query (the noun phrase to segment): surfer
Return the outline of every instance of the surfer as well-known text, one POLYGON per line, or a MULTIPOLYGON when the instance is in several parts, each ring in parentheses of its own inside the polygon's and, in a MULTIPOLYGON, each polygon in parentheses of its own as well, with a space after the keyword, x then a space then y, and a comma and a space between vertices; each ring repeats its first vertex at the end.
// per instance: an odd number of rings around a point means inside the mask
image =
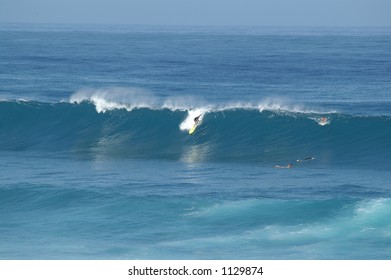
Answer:
POLYGON ((290 163, 286 166, 284 166, 276 165, 275 168, 293 168, 293 165, 294 164, 290 163))
POLYGON ((322 118, 321 116, 319 123, 320 125, 324 125, 328 124, 328 119, 327 118, 323 116, 322 118))
POLYGON ((202 114, 194 118, 194 121, 195 125, 198 125, 200 121, 200 117, 202 116, 202 114))
POLYGON ((194 118, 193 121, 194 119, 194 124, 192 128, 189 130, 189 134, 193 134, 195 131, 197 127, 200 123, 201 121, 200 117, 203 115, 201 113, 200 115, 194 118))

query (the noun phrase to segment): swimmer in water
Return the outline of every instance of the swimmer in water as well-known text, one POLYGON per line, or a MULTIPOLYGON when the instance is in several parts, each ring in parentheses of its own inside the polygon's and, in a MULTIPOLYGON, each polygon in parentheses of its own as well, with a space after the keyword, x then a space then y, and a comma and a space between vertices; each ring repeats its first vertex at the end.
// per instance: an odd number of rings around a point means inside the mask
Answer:
POLYGON ((284 166, 276 165, 275 168, 293 168, 293 164, 290 163, 286 166, 284 166))
POLYGON ((320 122, 318 123, 323 124, 327 124, 328 123, 328 119, 325 117, 321 117, 320 120, 320 122))

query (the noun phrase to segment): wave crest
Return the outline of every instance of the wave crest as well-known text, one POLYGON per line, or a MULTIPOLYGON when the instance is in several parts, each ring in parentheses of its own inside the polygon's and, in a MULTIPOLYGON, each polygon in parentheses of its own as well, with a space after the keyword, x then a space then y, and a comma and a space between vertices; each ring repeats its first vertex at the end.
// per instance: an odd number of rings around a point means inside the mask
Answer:
POLYGON ((206 112, 220 112, 230 110, 236 110, 245 109, 249 110, 270 111, 289 113, 302 113, 307 114, 311 113, 318 114, 327 114, 336 113, 336 111, 322 111, 312 109, 300 104, 294 104, 290 101, 279 98, 265 98, 261 100, 252 102, 232 102, 215 104, 194 96, 178 97, 175 96, 167 98, 157 97, 152 93, 144 89, 138 88, 119 88, 94 89, 86 89, 78 91, 70 97, 70 102, 79 104, 86 101, 91 102, 95 106, 97 113, 102 113, 113 110, 120 109, 131 111, 135 109, 146 108, 154 110, 163 109, 168 109, 172 111, 186 111, 197 112, 193 114, 202 114, 206 112))
POLYGON ((108 88, 106 89, 85 89, 77 92, 71 96, 70 101, 72 103, 79 103, 83 102, 88 101, 94 104, 96 109, 98 113, 105 112, 110 110, 119 109, 125 109, 129 111, 138 108, 158 108, 158 100, 149 92, 143 89, 135 88, 108 88))

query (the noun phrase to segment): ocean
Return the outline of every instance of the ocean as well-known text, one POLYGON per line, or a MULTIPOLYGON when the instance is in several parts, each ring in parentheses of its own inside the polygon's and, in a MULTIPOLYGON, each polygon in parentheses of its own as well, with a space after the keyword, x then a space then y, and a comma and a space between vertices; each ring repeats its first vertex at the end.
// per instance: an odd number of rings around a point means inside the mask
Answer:
POLYGON ((180 27, 168 26, 0 24, 0 259, 263 259, 268 260, 391 259, 391 28, 251 27, 180 27), (198 115, 201 120, 193 134, 188 133, 198 115))

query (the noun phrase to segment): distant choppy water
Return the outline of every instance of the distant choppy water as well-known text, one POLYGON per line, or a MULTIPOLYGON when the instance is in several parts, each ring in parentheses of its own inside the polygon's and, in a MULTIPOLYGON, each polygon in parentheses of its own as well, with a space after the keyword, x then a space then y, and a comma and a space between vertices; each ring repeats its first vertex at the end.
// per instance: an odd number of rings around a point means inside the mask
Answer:
POLYGON ((0 186, 0 259, 391 259, 391 84, 391 28, 357 29, 265 28, 195 28, 110 26, 36 26, 2 24, 0 28, 0 186), (201 122, 193 136, 188 134, 194 118, 202 113, 201 122), (292 163, 293 169, 273 168, 292 163), (327 125, 320 125, 322 116, 327 118, 327 125), (313 160, 297 162, 310 156, 313 160))

